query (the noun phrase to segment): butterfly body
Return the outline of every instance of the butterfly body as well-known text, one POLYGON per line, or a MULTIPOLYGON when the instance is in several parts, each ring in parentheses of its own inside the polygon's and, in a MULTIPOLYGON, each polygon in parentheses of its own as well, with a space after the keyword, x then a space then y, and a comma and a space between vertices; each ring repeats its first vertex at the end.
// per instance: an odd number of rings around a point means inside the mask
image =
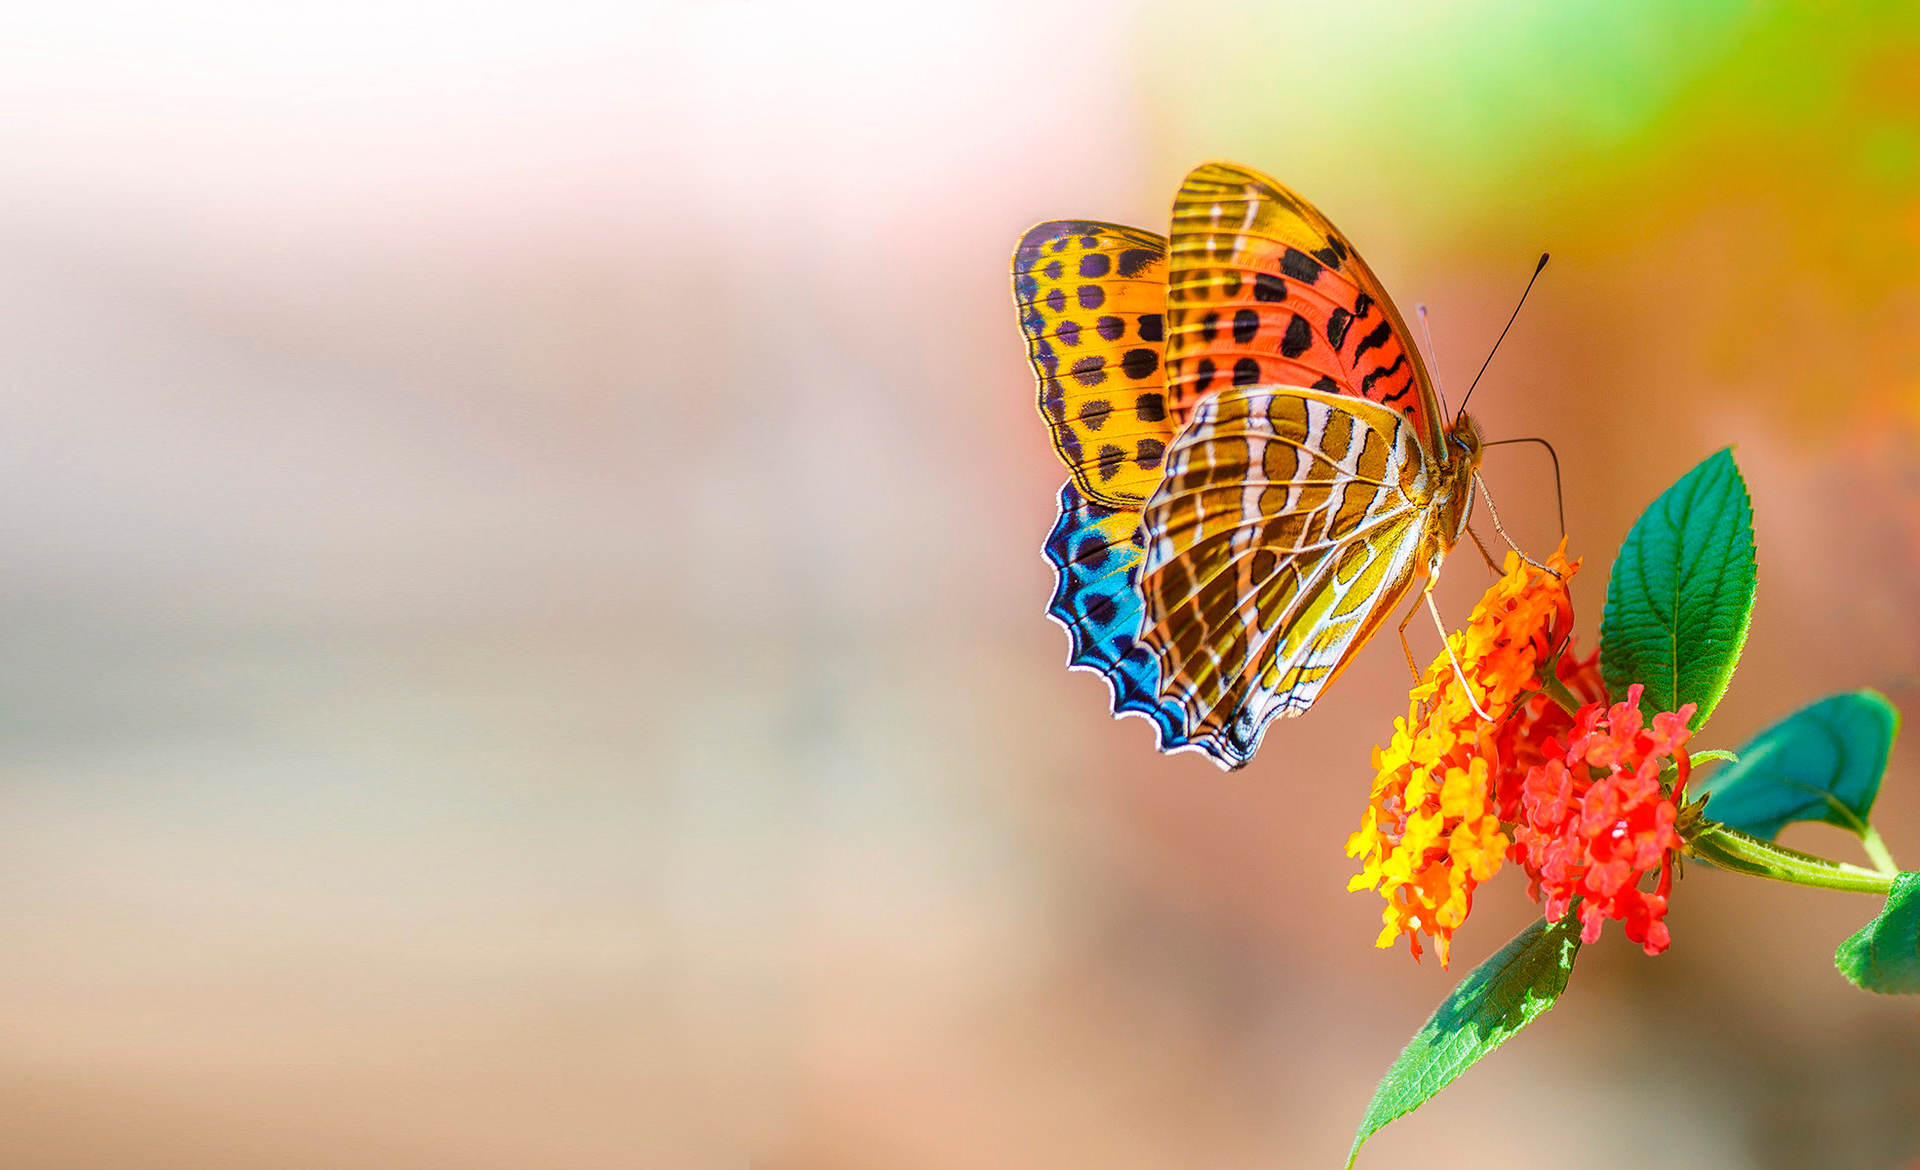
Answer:
POLYGON ((1056 221, 1027 232, 1013 258, 1015 297, 1054 445, 1073 475, 1047 553, 1060 578, 1050 613, 1073 634, 1073 665, 1102 672, 1114 689, 1116 713, 1144 715, 1156 724, 1162 751, 1201 750, 1229 769, 1247 763, 1272 719, 1305 712, 1400 603, 1434 577, 1466 527, 1483 440, 1465 413, 1447 421, 1425 367, 1391 301, 1354 249, 1311 204, 1267 176, 1232 164, 1208 163, 1190 173, 1174 203, 1171 237, 1093 221, 1056 221))

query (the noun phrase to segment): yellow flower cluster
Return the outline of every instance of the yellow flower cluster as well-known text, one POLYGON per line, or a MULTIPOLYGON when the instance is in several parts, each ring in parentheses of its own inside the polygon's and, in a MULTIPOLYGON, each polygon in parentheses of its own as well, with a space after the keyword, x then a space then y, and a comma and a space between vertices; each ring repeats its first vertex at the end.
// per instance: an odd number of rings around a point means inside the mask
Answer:
POLYGON ((1422 952, 1418 934, 1430 937, 1444 967, 1448 962, 1452 932, 1469 916, 1474 888, 1497 872, 1510 843, 1498 816, 1497 787, 1503 765, 1498 732, 1519 701, 1542 686, 1537 672, 1564 646, 1573 619, 1566 581, 1579 567, 1564 560, 1564 544, 1542 570, 1509 553, 1504 574, 1477 603, 1466 629, 1448 638, 1460 675, 1444 651, 1410 693, 1409 715, 1397 720, 1391 743, 1374 751, 1375 783, 1362 829, 1349 837, 1347 855, 1365 858, 1363 871, 1350 881, 1349 890, 1378 889, 1387 902, 1377 946, 1388 947, 1404 933, 1417 960, 1422 952), (1462 674, 1491 722, 1482 719, 1461 687, 1462 674))

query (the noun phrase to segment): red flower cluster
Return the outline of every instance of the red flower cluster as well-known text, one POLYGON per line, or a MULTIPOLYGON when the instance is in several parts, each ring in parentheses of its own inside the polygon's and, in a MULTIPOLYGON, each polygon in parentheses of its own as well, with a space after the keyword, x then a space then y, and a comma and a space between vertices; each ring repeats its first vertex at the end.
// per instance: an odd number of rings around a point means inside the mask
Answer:
POLYGON ((1648 728, 1639 709, 1642 686, 1634 683, 1624 701, 1608 709, 1599 701, 1583 706, 1562 741, 1558 736, 1545 741, 1543 762, 1529 767, 1512 804, 1502 815, 1515 821, 1511 857, 1527 871, 1549 921, 1559 921, 1578 897, 1583 942, 1596 942, 1605 918, 1622 921, 1627 937, 1655 956, 1666 949, 1671 939, 1665 923, 1673 853, 1682 844, 1675 823, 1690 764, 1684 749, 1695 704, 1656 714, 1648 728), (1659 777, 1669 759, 1679 768, 1671 797, 1665 793, 1659 777), (1642 878, 1656 866, 1661 870, 1657 888, 1651 895, 1639 889, 1642 878))
MULTIPOLYGON (((1574 724, 1574 716, 1543 692, 1535 691, 1495 729, 1497 804, 1501 820, 1511 823, 1518 821, 1522 784, 1529 770, 1546 762, 1549 755, 1565 753, 1556 741, 1565 742, 1574 724)), ((1607 694, 1599 665, 1599 652, 1597 647, 1582 657, 1576 652, 1574 635, 1568 634, 1564 650, 1555 663, 1554 673, 1569 695, 1581 705, 1605 703, 1607 694)))

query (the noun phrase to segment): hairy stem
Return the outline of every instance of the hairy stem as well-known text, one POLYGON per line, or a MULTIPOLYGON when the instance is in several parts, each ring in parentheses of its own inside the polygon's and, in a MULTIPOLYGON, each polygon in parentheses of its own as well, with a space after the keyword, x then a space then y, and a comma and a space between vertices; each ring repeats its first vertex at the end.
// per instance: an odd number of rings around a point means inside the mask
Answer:
POLYGON ((1890 892, 1897 870, 1891 868, 1891 858, 1879 872, 1789 849, 1703 818, 1686 830, 1685 853, 1725 869, 1764 878, 1819 888, 1886 895, 1890 892))

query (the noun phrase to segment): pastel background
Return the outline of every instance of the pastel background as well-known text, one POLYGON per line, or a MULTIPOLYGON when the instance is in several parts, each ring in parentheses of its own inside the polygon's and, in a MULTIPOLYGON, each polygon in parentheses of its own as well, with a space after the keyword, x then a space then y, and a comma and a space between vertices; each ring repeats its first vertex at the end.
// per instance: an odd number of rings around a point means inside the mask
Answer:
MULTIPOLYGON (((1067 671, 1040 550, 1058 484, 1008 298, 1007 255, 1033 221, 1083 215, 1157 227, 1185 169, 1214 156, 1267 168, 1321 204, 1406 307, 1429 304, 1445 383, 1464 391, 1540 250, 1555 258, 1473 402, 1491 437, 1546 435, 1563 456, 1582 630, 1595 628, 1610 554, 1645 501, 1702 456, 1733 442, 1755 498, 1762 578, 1745 664, 1702 743, 1725 747, 1822 693, 1869 684, 1914 714, 1920 677, 1920 29, 1911 4, 1648 1, 814 5, 346 0, 318 5, 72 1, 8 6, 0 43, 0 1167, 426 1170, 1252 1168, 1337 1165, 1377 1077, 1453 981, 1535 913, 1515 872, 1485 886, 1451 973, 1373 948, 1378 899, 1343 891, 1375 744, 1405 703, 1398 648, 1374 645, 1309 718, 1277 727, 1243 774, 1154 755, 1146 725, 1108 719, 1100 681, 1067 671)), ((1368 1149, 1372 1167, 1911 1167, 1920 1156, 1920 1004, 1858 994, 1831 969, 1832 947, 1872 915, 1869 900, 1693 872, 1675 897, 1672 952, 1650 961, 1609 930, 1553 1013, 1368 1149)), ((1526 447, 1493 452, 1488 478, 1524 544, 1554 540, 1548 467, 1526 447)), ((1920 867, 1920 754, 1898 748, 1880 814, 1895 856, 1920 867)), ((1439 591, 1457 621, 1487 580, 1466 557, 1439 591)), ((1803 825, 1787 842, 1857 858, 1845 836, 1803 825)))

